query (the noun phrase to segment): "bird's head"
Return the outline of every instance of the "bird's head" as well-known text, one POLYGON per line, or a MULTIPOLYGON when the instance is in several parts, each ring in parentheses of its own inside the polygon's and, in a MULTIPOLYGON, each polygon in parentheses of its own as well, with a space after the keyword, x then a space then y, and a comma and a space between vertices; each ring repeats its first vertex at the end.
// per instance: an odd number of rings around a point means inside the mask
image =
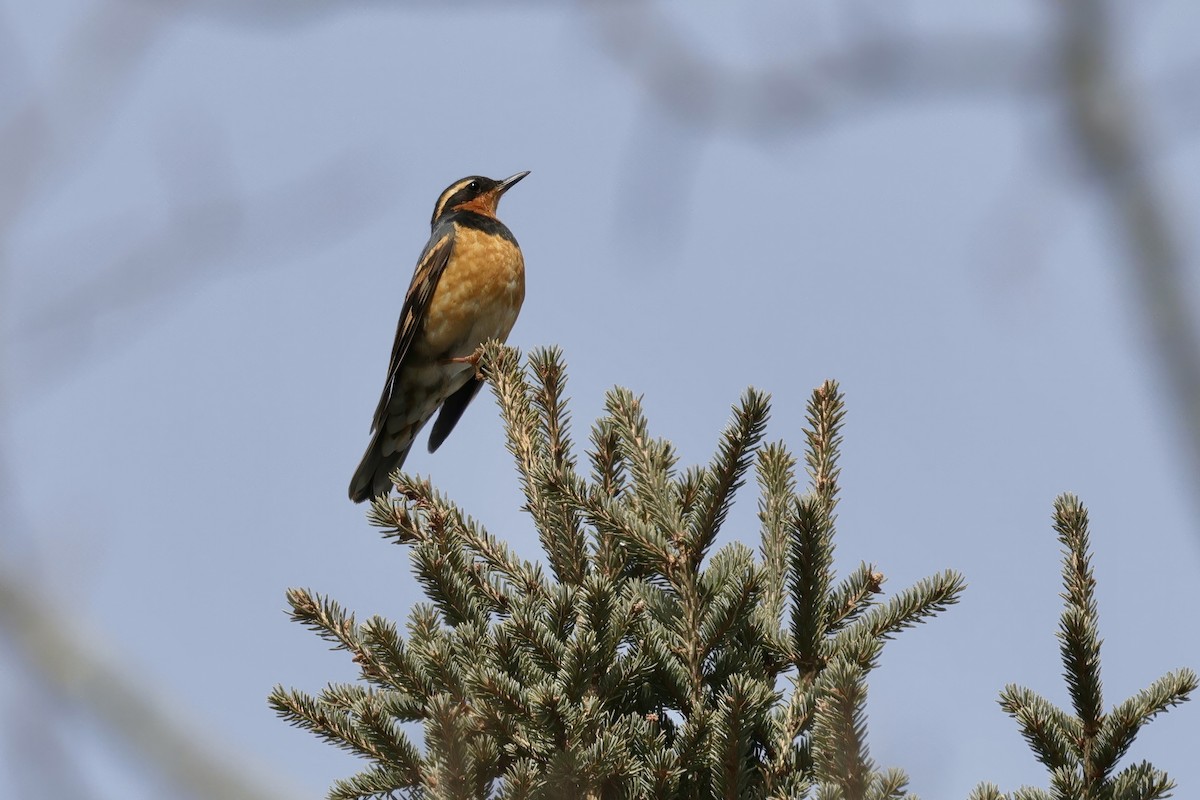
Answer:
POLYGON ((471 211, 489 217, 494 217, 501 196, 510 188, 529 174, 526 170, 499 181, 481 176, 468 176, 453 183, 442 192, 436 203, 430 223, 435 226, 446 215, 459 211, 471 211))

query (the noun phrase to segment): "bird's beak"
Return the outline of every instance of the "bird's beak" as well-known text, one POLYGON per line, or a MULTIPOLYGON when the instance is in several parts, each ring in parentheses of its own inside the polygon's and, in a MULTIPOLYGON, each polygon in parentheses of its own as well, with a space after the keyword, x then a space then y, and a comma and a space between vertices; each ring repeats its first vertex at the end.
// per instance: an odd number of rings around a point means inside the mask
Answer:
POLYGON ((527 170, 513 175, 506 179, 500 182, 496 188, 497 196, 503 195, 506 191, 531 173, 527 170))

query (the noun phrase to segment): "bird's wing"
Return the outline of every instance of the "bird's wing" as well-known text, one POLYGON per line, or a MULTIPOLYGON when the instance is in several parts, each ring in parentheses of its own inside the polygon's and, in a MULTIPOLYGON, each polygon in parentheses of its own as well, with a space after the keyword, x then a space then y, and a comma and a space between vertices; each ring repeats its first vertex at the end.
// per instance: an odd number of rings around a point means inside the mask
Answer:
POLYGON ((408 353, 425 318, 432 297, 449 261, 454 241, 454 227, 447 226, 440 236, 436 230, 418 261, 400 316, 395 340, 389 364, 386 382, 373 420, 372 431, 381 429, 408 353))

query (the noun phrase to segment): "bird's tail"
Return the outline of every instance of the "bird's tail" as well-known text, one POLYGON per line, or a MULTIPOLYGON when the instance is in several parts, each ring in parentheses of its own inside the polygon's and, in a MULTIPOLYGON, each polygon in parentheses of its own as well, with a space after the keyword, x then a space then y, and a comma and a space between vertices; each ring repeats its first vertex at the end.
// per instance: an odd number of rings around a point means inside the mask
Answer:
POLYGON ((361 461, 353 476, 349 488, 349 497, 356 504, 388 493, 393 488, 389 475, 402 466, 413 444, 413 437, 408 435, 406 444, 384 455, 384 425, 374 433, 361 461))

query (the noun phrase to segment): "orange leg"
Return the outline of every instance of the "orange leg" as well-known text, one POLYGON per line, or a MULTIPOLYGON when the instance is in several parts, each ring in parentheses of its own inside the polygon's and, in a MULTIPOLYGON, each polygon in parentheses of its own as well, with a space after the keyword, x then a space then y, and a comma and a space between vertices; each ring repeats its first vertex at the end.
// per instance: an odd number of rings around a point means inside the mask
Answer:
POLYGON ((456 357, 445 359, 445 363, 459 363, 470 364, 474 369, 475 373, 475 377, 478 381, 482 379, 480 364, 480 360, 482 355, 482 347, 473 352, 470 356, 456 357))

